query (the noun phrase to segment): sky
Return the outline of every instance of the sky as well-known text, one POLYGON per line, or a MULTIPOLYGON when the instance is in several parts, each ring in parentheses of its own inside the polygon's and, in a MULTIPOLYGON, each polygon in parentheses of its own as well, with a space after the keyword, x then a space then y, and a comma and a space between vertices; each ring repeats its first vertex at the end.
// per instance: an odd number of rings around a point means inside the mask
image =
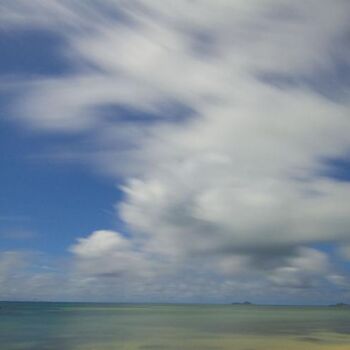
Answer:
POLYGON ((248 301, 273 304, 324 304, 350 301, 350 4, 348 0, 151 0, 0 0, 0 300, 38 300, 63 301, 219 303, 248 301))

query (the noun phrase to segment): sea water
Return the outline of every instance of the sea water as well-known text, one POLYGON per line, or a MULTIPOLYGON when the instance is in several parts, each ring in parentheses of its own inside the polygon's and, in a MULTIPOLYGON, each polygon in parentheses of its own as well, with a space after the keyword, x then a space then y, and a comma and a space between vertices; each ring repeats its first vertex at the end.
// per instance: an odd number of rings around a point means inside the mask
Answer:
POLYGON ((350 308, 325 307, 250 306, 232 305, 207 305, 97 304, 71 303, 12 303, 0 303, 0 350, 132 350, 136 349, 145 350, 272 350, 350 350, 350 308))

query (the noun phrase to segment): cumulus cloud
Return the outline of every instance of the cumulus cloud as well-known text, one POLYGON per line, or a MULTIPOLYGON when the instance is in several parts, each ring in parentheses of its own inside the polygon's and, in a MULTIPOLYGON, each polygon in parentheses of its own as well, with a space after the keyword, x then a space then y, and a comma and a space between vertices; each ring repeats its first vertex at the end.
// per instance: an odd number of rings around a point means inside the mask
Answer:
POLYGON ((123 250, 129 246, 129 241, 124 238, 119 234, 115 232, 109 231, 96 231, 91 234, 89 238, 79 238, 78 243, 71 248, 72 252, 81 257, 93 257, 107 254, 113 251, 118 251, 123 250))
POLYGON ((323 276, 328 274, 329 268, 329 264, 327 255, 314 249, 308 248, 300 248, 297 255, 287 259, 286 266, 282 266, 275 269, 270 276, 270 280, 276 285, 285 287, 302 288, 312 287, 318 284, 323 276))
POLYGON ((79 272, 86 275, 112 277, 118 277, 126 274, 131 275, 145 275, 151 272, 149 265, 142 252, 138 251, 136 246, 132 246, 130 241, 117 232, 102 230, 94 232, 86 238, 80 238, 76 244, 72 245, 70 249, 77 259, 77 268, 79 272))
MULTIPOLYGON (((97 231, 71 246, 78 274, 95 278, 135 276, 163 287, 168 276, 179 282, 185 270, 192 278, 183 278, 185 285, 197 279, 212 281, 220 278, 225 288, 234 281, 249 285, 243 276, 279 287, 304 288, 326 283, 323 275, 336 276, 326 254, 309 247, 321 242, 348 242, 350 222, 350 184, 322 176, 327 166, 324 160, 344 156, 350 148, 349 104, 347 99, 335 99, 322 77, 336 69, 338 63, 348 64, 349 3, 343 0, 294 2, 269 0, 263 1, 169 1, 110 1, 93 3, 58 1, 4 2, 3 25, 9 28, 34 26, 58 32, 67 41, 61 52, 77 69, 73 74, 48 79, 42 78, 26 83, 11 113, 19 120, 41 131, 78 133, 89 136, 89 148, 78 149, 76 153, 63 149, 62 154, 73 159, 88 161, 94 168, 123 180, 124 199, 116 205, 117 214, 127 224, 128 237, 113 231, 97 231), (323 95, 312 83, 316 78, 323 87, 323 95), (144 118, 132 118, 132 110, 144 118), (102 111, 111 108, 112 117, 102 111)), ((347 89, 340 94, 349 96, 347 89)))

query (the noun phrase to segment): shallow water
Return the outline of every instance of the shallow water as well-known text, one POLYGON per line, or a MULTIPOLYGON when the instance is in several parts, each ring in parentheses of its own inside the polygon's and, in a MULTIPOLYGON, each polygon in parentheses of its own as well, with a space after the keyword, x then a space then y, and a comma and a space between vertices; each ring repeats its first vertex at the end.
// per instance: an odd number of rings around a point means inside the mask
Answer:
POLYGON ((331 350, 350 350, 350 309, 344 308, 319 307, 243 306, 219 305, 131 305, 105 304, 58 303, 0 303, 0 350, 7 350, 125 350, 196 350, 331 350))

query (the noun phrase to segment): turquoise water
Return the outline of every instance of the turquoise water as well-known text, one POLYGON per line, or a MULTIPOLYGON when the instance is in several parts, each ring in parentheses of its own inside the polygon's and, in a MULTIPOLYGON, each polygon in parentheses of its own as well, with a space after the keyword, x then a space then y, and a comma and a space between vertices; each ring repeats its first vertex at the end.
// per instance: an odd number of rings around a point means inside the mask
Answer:
POLYGON ((350 349, 350 309, 326 307, 288 307, 209 305, 148 305, 89 304, 73 303, 0 303, 0 350, 84 350, 141 349, 145 350, 176 349, 195 349, 214 350, 225 349, 246 350, 343 349, 350 349))

